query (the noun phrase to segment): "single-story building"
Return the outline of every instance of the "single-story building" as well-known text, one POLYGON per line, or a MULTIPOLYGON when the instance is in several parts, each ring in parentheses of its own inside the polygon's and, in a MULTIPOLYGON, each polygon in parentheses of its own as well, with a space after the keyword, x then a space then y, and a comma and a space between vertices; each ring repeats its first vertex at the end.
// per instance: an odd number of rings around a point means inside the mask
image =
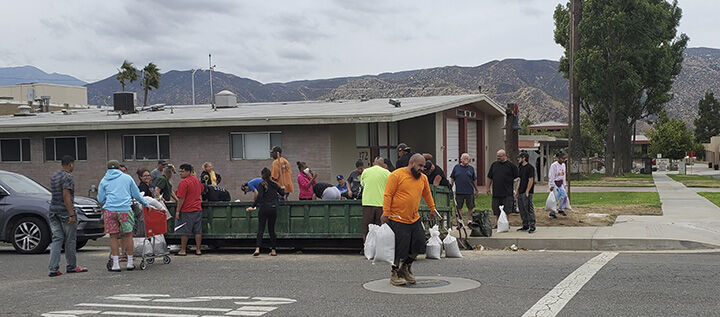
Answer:
POLYGON ((706 152, 705 155, 706 159, 714 169, 718 169, 720 165, 720 136, 712 136, 710 142, 711 143, 703 143, 706 152))
POLYGON ((77 105, 87 105, 87 88, 82 86, 75 86, 54 84, 38 83, 26 83, 7 86, 0 86, 0 97, 11 97, 13 101, 23 103, 30 101, 34 101, 46 96, 50 98, 50 103, 62 105, 62 104, 77 105))
MULTIPOLYGON (((275 145, 283 146, 283 155, 292 163, 296 179, 295 161, 304 161, 319 174, 319 181, 334 183, 336 174, 346 175, 353 170, 357 159, 362 159, 368 167, 374 156, 390 157, 394 163, 397 158, 396 145, 406 142, 414 151, 432 154, 436 163, 448 172, 457 164, 461 153, 469 152, 479 175, 484 175, 495 157, 494 153, 503 146, 504 108, 484 94, 403 98, 390 101, 383 99, 259 103, 237 104, 225 91, 217 95, 218 108, 209 105, 157 107, 125 115, 108 109, 84 109, 61 112, 38 113, 34 116, 0 116, 0 169, 22 173, 47 186, 50 175, 59 168, 59 158, 68 154, 76 157, 75 179, 77 195, 88 195, 92 185, 97 185, 105 172, 107 160, 120 159, 133 175, 137 168, 153 169, 158 159, 168 159, 172 164, 191 163, 200 173, 201 163, 212 161, 216 171, 223 176, 222 185, 230 190, 234 200, 242 197, 239 185, 259 175, 261 168, 271 166, 269 151, 275 145)), ((484 185, 485 177, 481 177, 479 183, 484 185)), ((176 184, 179 180, 175 177, 171 182, 176 184)))
POLYGON ((648 148, 650 144, 650 141, 645 134, 636 134, 631 141, 633 146, 633 157, 640 159, 648 156, 648 148))
POLYGON ((529 124, 528 129, 532 131, 539 131, 556 132, 569 129, 568 128, 568 124, 555 121, 545 121, 547 122, 543 122, 536 124, 530 125, 529 124))

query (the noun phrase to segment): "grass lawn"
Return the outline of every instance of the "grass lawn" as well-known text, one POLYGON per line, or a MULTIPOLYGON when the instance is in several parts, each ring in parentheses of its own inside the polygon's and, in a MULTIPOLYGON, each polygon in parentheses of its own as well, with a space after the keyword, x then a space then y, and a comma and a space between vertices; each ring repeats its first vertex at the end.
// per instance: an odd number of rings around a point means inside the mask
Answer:
POLYGON ((720 192, 699 192, 698 194, 704 197, 719 207, 720 207, 720 192))
MULTIPOLYGON (((573 210, 567 212, 567 217, 559 216, 555 219, 549 217, 548 212, 544 210, 546 200, 549 193, 536 193, 533 197, 537 226, 609 226, 613 224, 618 215, 662 215, 661 203, 657 192, 617 192, 571 193, 571 204, 573 210)), ((476 209, 491 209, 491 197, 487 195, 479 195, 476 199, 476 209)), ((512 227, 521 226, 521 220, 518 214, 510 213, 508 218, 512 227)))
POLYGON ((604 174, 589 174, 587 175, 583 175, 580 179, 572 180, 570 182, 572 186, 597 187, 653 187, 654 185, 653 179, 651 174, 628 174, 616 177, 605 177, 604 174))
POLYGON ((667 175, 674 180, 682 183, 687 187, 713 188, 720 188, 720 180, 709 176, 695 175, 687 175, 671 174, 667 175))

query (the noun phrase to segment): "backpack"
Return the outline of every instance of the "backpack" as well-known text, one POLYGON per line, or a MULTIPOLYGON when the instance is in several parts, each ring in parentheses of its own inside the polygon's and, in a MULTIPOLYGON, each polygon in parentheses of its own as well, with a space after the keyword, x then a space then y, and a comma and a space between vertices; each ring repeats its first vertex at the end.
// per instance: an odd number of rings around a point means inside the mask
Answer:
POLYGON ((202 198, 207 201, 230 201, 231 199, 230 193, 224 188, 220 186, 216 185, 207 185, 205 193, 202 198))

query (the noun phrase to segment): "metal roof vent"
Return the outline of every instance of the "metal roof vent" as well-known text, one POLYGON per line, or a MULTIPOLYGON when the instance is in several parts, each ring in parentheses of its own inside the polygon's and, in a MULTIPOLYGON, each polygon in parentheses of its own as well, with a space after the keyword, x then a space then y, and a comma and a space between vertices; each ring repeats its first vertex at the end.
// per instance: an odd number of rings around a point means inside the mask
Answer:
POLYGON ((215 108, 233 108, 237 107, 237 95, 227 90, 223 90, 215 95, 215 108))
POLYGON ((28 105, 20 105, 22 106, 18 106, 18 112, 13 115, 16 116, 34 116, 37 114, 32 112, 31 113, 32 107, 28 105))
POLYGON ((389 104, 390 104, 397 108, 401 107, 401 101, 397 99, 389 99, 389 104))

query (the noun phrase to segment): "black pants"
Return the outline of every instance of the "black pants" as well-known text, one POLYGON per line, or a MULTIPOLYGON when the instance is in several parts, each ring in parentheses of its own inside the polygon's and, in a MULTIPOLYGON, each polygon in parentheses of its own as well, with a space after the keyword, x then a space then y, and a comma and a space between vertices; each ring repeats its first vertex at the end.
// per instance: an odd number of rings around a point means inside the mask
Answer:
POLYGON ((256 246, 261 249, 262 245, 262 241, 266 224, 267 224, 268 229, 271 241, 271 249, 276 249, 276 240, 275 223, 277 219, 277 208, 261 208, 259 212, 258 229, 256 246))

